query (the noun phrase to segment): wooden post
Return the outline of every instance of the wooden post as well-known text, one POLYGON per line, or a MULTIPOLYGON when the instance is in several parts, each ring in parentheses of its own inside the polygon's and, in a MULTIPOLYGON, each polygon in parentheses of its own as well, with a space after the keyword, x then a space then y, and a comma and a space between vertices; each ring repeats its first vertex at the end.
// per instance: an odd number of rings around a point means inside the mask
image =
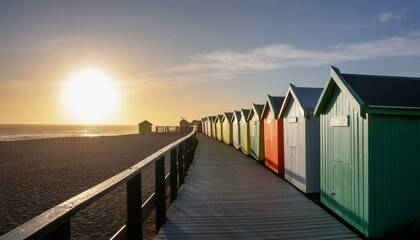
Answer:
POLYGON ((156 233, 157 233, 164 223, 166 219, 166 207, 165 186, 165 157, 161 158, 155 162, 155 193, 156 215, 156 233))
POLYGON ((141 173, 140 173, 134 177, 127 182, 127 239, 131 240, 138 239, 142 239, 143 235, 142 220, 142 192, 141 173))
POLYGON ((69 219, 44 238, 42 239, 49 240, 53 240, 57 239, 70 240, 71 238, 70 219, 69 219))
POLYGON ((170 173, 170 177, 171 181, 170 188, 170 199, 171 205, 174 200, 175 200, 177 196, 178 186, 177 165, 178 149, 176 148, 175 148, 171 150, 171 154, 170 173))

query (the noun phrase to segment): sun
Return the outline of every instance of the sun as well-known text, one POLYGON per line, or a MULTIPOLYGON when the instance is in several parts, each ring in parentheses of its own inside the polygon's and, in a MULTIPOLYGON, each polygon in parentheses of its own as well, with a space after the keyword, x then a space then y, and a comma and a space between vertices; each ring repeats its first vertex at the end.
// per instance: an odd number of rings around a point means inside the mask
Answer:
POLYGON ((101 71, 93 69, 87 69, 75 73, 64 86, 63 98, 66 111, 75 122, 82 123, 104 123, 108 122, 116 110, 117 106, 119 92, 115 83, 108 75, 101 71))

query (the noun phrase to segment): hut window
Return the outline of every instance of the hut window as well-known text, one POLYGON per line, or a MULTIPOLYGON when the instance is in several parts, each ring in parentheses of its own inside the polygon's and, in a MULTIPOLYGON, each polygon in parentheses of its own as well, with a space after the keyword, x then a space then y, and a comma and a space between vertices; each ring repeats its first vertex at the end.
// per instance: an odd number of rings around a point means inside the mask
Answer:
POLYGON ((270 120, 266 120, 267 125, 268 124, 271 124, 272 122, 271 118, 270 120))
POLYGON ((332 116, 331 119, 330 126, 333 127, 348 127, 349 125, 349 116, 347 115, 343 116, 332 116))
POLYGON ((288 118, 288 120, 289 123, 294 123, 298 122, 298 118, 296 117, 292 117, 288 118))

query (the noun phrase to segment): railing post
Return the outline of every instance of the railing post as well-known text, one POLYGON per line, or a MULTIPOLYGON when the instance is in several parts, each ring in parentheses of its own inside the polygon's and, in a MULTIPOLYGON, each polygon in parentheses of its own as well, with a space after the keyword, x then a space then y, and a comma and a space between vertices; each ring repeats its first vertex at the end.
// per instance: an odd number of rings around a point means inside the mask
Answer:
POLYGON ((184 149, 185 141, 178 146, 178 163, 179 181, 179 186, 181 186, 184 182, 185 175, 184 168, 184 149))
POLYGON ((166 207, 165 186, 165 157, 161 158, 155 162, 155 193, 156 215, 156 234, 162 226, 166 219, 166 207))
POLYGON ((175 200, 177 196, 178 186, 177 165, 177 158, 178 152, 177 148, 175 148, 171 150, 171 155, 170 153, 171 158, 170 163, 170 177, 171 181, 170 188, 170 199, 171 205, 174 200, 175 200))
POLYGON ((57 239, 70 240, 71 238, 70 219, 67 220, 67 221, 50 233, 44 238, 42 239, 49 240, 53 240, 57 239))
POLYGON ((143 235, 142 218, 142 192, 141 173, 140 173, 134 177, 127 182, 127 239, 131 240, 138 239, 142 239, 143 235))

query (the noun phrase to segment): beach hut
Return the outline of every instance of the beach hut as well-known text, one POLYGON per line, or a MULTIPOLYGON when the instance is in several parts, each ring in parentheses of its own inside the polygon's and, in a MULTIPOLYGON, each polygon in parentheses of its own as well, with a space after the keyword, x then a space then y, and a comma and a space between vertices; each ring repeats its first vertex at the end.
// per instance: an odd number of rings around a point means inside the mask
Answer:
POLYGON ((380 237, 385 234, 396 237, 414 229, 419 235, 420 199, 420 82, 420 78, 412 78, 347 74, 343 74, 336 68, 332 67, 331 76, 318 101, 315 111, 315 116, 320 116, 320 125, 321 145, 320 151, 321 173, 321 202, 367 237, 380 237))
POLYGON ((284 165, 283 126, 283 122, 278 120, 278 115, 284 99, 284 97, 267 95, 267 100, 262 113, 262 117, 264 136, 264 149, 265 165, 277 174, 284 174, 284 165))
POLYGON ((239 137, 239 142, 241 151, 245 154, 248 155, 250 154, 250 143, 249 124, 248 118, 250 111, 250 109, 241 109, 240 114, 240 119, 239 126, 240 124, 239 137))
POLYGON ((232 112, 225 112, 222 118, 222 138, 223 142, 227 145, 231 145, 233 142, 232 132, 233 114, 232 112))
POLYGON ((255 159, 259 161, 264 160, 264 134, 263 127, 262 113, 264 106, 264 104, 253 104, 248 117, 250 137, 250 153, 255 159))
POLYGON ((213 122, 215 117, 213 116, 209 116, 207 117, 206 118, 206 135, 210 137, 212 137, 213 126, 213 122))
POLYGON ((145 120, 144 121, 138 124, 139 130, 139 134, 145 134, 143 135, 150 134, 151 134, 152 130, 152 123, 148 122, 150 121, 145 120))
POLYGON ((216 126, 217 116, 213 116, 215 117, 212 117, 211 128, 211 137, 215 139, 217 139, 216 128, 216 126))
POLYGON ((222 121, 223 115, 217 115, 215 120, 216 132, 216 139, 220 141, 222 141, 222 131, 223 133, 222 126, 223 128, 222 121))
POLYGON ((233 146, 237 149, 240 149, 240 127, 241 111, 234 111, 233 113, 232 130, 232 142, 233 146))
POLYGON ((319 192, 320 179, 319 150, 320 146, 319 117, 313 117, 314 110, 323 88, 317 88, 297 87, 291 84, 290 85, 279 114, 279 121, 283 121, 284 137, 284 160, 285 170, 284 177, 295 186, 305 193, 315 193, 319 192))

